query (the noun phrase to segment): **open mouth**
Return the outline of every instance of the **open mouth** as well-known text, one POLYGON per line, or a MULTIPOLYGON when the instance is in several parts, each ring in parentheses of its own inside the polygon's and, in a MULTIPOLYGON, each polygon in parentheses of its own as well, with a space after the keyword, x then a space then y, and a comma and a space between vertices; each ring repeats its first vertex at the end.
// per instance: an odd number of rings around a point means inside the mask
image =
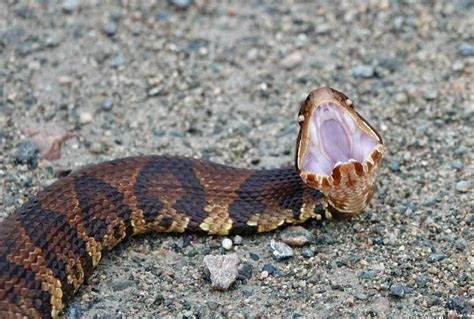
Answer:
POLYGON ((324 193, 330 205, 340 213, 351 216, 361 211, 366 206, 373 194, 376 172, 381 163, 384 149, 382 139, 375 130, 365 119, 356 112, 351 101, 342 93, 327 87, 312 91, 300 108, 298 120, 300 125, 295 162, 296 169, 305 184, 324 193))
POLYGON ((340 164, 352 161, 363 163, 367 160, 374 149, 379 143, 379 139, 377 135, 370 131, 365 127, 360 125, 361 120, 340 106, 330 102, 319 105, 314 111, 308 123, 308 142, 302 163, 301 169, 305 172, 323 176, 330 176, 334 168, 340 164))

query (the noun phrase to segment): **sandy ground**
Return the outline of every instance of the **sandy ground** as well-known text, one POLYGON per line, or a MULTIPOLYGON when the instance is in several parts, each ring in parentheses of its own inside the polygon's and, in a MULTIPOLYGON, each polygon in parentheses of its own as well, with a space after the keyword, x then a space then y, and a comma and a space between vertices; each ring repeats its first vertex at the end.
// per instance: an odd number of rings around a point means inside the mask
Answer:
POLYGON ((209 2, 205 1, 116 1, 3 1, 0 5, 0 185, 1 217, 10 213, 35 192, 65 172, 90 163, 136 154, 177 154, 193 156, 240 167, 279 167, 292 161, 297 128, 296 113, 300 103, 311 89, 328 85, 346 93, 363 115, 379 130, 387 145, 386 157, 378 179, 378 192, 364 213, 350 221, 306 225, 317 239, 309 248, 315 256, 295 247, 295 257, 285 261, 271 259, 270 239, 280 239, 280 232, 243 238, 241 244, 232 246, 247 269, 247 279, 240 279, 229 292, 213 292, 203 273, 203 259, 206 254, 226 254, 219 238, 152 235, 128 240, 107 256, 64 312, 65 317, 107 318, 112 317, 247 318, 276 317, 415 317, 468 316, 474 306, 472 279, 473 198, 472 191, 474 83, 473 78, 474 44, 473 6, 471 1, 435 1, 424 4, 420 1, 321 1, 317 3, 298 1, 209 2), (74 135, 63 144, 58 160, 45 160, 59 153, 43 149, 42 159, 32 152, 31 133, 36 133, 36 143, 50 145, 49 140, 74 135), (275 275, 261 276, 271 266, 278 270, 275 275))

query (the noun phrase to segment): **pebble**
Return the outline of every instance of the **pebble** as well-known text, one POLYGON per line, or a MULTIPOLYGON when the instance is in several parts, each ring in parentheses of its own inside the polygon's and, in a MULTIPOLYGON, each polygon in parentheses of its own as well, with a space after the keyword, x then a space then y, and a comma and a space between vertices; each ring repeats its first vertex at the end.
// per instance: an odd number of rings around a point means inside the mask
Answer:
POLYGON ((458 182, 457 182, 455 186, 456 190, 463 193, 468 192, 470 188, 470 182, 468 181, 462 180, 458 182))
POLYGON ((345 300, 345 304, 350 307, 353 307, 355 304, 354 298, 352 297, 350 297, 345 300))
POLYGON ((371 303, 371 307, 374 312, 377 313, 380 317, 384 317, 389 313, 390 309, 390 302, 388 298, 384 297, 379 297, 374 299, 371 303))
POLYGON ((455 246, 457 250, 461 252, 465 250, 467 246, 467 242, 466 241, 462 239, 459 239, 454 242, 454 246, 455 246))
POLYGON ((111 285, 115 292, 116 291, 121 291, 131 287, 135 286, 135 282, 131 280, 127 280, 117 279, 118 280, 113 281, 111 285))
POLYGON ((303 246, 314 242, 315 239, 313 234, 309 231, 303 227, 299 226, 291 226, 283 230, 280 237, 283 242, 291 246, 303 246))
POLYGON ((88 112, 81 112, 79 116, 79 120, 80 124, 84 124, 83 125, 91 123, 93 119, 93 117, 92 113, 88 112))
POLYGON ((262 272, 267 272, 269 276, 270 275, 277 277, 282 276, 283 274, 281 271, 276 268, 271 264, 267 263, 268 264, 264 264, 264 265, 262 268, 262 272))
POLYGON ((81 318, 81 313, 82 313, 80 305, 74 304, 75 303, 71 304, 67 307, 66 317, 69 319, 77 319, 81 318))
POLYGON ((429 255, 428 255, 427 259, 426 259, 428 263, 432 263, 440 261, 446 258, 447 256, 445 254, 441 253, 433 253, 429 255))
POLYGON ((388 166, 389 168, 392 172, 396 172, 399 171, 400 165, 399 163, 394 161, 395 162, 391 162, 388 166))
POLYGON ((423 274, 419 274, 416 278, 416 283, 418 288, 425 288, 428 282, 429 282, 429 278, 428 276, 423 274))
POLYGON ((113 100, 109 99, 103 99, 100 104, 100 108, 104 111, 110 111, 113 107, 113 100))
POLYGON ((467 57, 474 56, 474 44, 466 43, 461 43, 463 44, 459 45, 458 50, 459 55, 463 57, 467 57))
POLYGON ((251 264, 247 263, 242 263, 238 270, 240 277, 242 277, 247 280, 251 279, 253 272, 253 268, 251 264))
POLYGON ((112 68, 118 68, 124 65, 125 61, 125 59, 123 55, 121 54, 116 54, 112 59, 111 64, 110 64, 112 68))
POLYGON ((363 279, 372 279, 376 277, 377 273, 375 271, 371 270, 363 270, 359 273, 358 278, 363 279))
POLYGON ((356 78, 370 78, 374 77, 375 73, 375 68, 369 65, 360 65, 351 69, 351 71, 352 75, 356 78))
POLYGON ((112 21, 109 21, 104 25, 103 30, 104 32, 107 36, 112 37, 114 36, 117 30, 118 26, 116 22, 112 21))
POLYGON ((406 292, 405 288, 402 284, 398 283, 395 283, 391 285, 389 289, 389 293, 390 295, 395 297, 402 298, 405 296, 405 292, 406 292))
POLYGON ((80 0, 64 0, 62 6, 62 8, 65 12, 70 13, 71 13, 77 10, 80 4, 80 0))
POLYGON ((315 253, 314 249, 310 247, 306 247, 302 249, 302 256, 306 258, 309 258, 314 257, 315 253))
POLYGON ((17 145, 15 157, 15 162, 19 164, 26 164, 30 167, 35 168, 37 167, 39 151, 38 145, 32 140, 28 139, 21 142, 17 145))
POLYGON ((211 283, 213 288, 219 290, 227 290, 235 281, 237 279, 238 273, 239 258, 237 254, 233 253, 228 255, 206 255, 204 258, 204 262, 205 268, 209 271, 211 283))
POLYGON ((301 53, 297 51, 286 56, 281 62, 281 66, 286 69, 292 69, 302 63, 303 59, 303 57, 301 53))
POLYGON ((233 242, 236 245, 241 245, 243 240, 241 236, 240 235, 236 235, 235 237, 234 235, 233 242))
POLYGON ((457 170, 459 170, 463 169, 464 166, 462 162, 458 160, 456 160, 451 163, 451 167, 457 170))
POLYGON ((396 102, 400 104, 404 104, 408 102, 408 97, 406 93, 404 92, 400 92, 396 94, 394 98, 396 102))
POLYGON ((447 301, 445 306, 447 309, 454 310, 460 314, 462 314, 467 313, 468 303, 466 299, 458 296, 452 296, 454 297, 449 297, 447 301))
POLYGON ((223 238, 221 244, 224 249, 229 250, 232 248, 233 244, 232 240, 228 238, 223 238))
POLYGON ((438 91, 433 89, 432 89, 425 91, 423 97, 427 100, 435 100, 438 96, 438 91))
POLYGON ((156 96, 157 96, 162 92, 163 88, 162 86, 156 86, 149 88, 147 91, 147 95, 151 97, 156 96))
POLYGON ((260 259, 259 255, 251 252, 249 252, 249 256, 252 260, 257 261, 260 259))
POLYGON ((175 6, 180 9, 185 9, 191 4, 191 0, 171 0, 171 4, 175 6))
POLYGON ((282 242, 278 242, 274 240, 271 240, 270 245, 270 246, 272 250, 272 256, 277 260, 283 260, 291 258, 294 254, 292 248, 288 245, 282 242))

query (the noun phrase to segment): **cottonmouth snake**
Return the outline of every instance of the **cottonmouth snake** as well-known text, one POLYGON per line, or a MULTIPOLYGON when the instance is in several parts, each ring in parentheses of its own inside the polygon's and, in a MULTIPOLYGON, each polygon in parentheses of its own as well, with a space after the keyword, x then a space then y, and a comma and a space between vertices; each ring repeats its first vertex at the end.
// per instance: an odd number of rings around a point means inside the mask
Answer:
POLYGON ((299 224, 311 219, 353 216, 363 209, 372 196, 375 172, 380 164, 383 152, 383 142, 379 135, 354 109, 351 101, 343 94, 328 87, 312 91, 302 105, 298 117, 300 128, 296 149, 295 168, 266 170, 238 169, 201 160, 166 156, 142 156, 125 158, 88 166, 60 179, 31 198, 22 206, 0 223, 0 317, 57 317, 61 311, 100 260, 104 252, 111 249, 128 236, 150 232, 190 232, 219 235, 265 232, 290 224, 299 224))

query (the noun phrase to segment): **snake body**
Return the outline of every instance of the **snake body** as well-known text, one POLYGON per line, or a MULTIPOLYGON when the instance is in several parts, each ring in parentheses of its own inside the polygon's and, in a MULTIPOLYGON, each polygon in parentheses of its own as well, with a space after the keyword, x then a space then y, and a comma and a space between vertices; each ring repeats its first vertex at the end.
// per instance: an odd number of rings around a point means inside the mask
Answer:
MULTIPOLYGON (((151 232, 174 233, 192 232, 213 235, 243 234, 265 232, 287 225, 299 224, 311 219, 331 218, 339 213, 343 215, 352 214, 345 208, 337 208, 338 201, 311 185, 319 181, 297 163, 302 153, 297 149, 296 168, 265 170, 240 169, 196 159, 167 156, 142 156, 119 159, 85 167, 57 181, 32 197, 21 207, 0 223, 0 317, 56 317, 96 266, 105 252, 111 249, 128 236, 151 232)), ((331 92, 335 104, 341 93, 325 88, 310 94, 305 103, 311 103, 323 93, 331 92)), ((359 183, 354 177, 349 184, 341 179, 336 187, 345 187, 357 192, 359 183)), ((373 179, 373 169, 358 175, 365 184, 367 178, 373 179)), ((339 174, 344 178, 343 167, 338 164, 339 174)), ((364 194, 363 203, 368 201, 364 194)), ((335 174, 331 183, 336 182, 335 174)), ((300 140, 305 134, 300 132, 300 140)), ((374 163, 378 165, 379 157, 374 163)))

